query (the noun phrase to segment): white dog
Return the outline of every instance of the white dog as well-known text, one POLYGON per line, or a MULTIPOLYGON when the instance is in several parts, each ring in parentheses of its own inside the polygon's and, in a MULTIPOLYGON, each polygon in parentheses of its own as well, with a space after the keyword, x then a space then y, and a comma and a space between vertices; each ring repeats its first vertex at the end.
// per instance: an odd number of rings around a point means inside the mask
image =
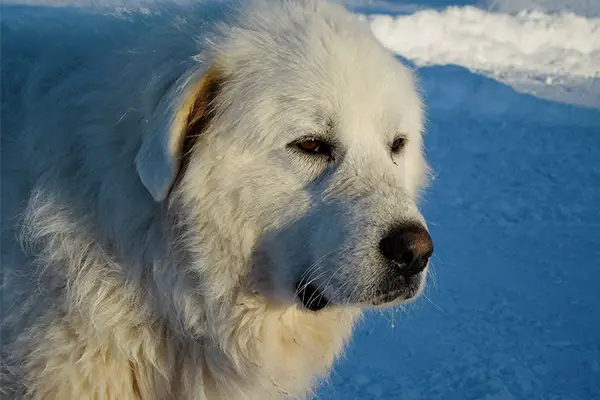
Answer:
POLYGON ((410 72, 378 43, 365 24, 339 6, 311 0, 284 0, 276 4, 255 4, 218 23, 219 6, 168 6, 158 12, 104 15, 83 10, 4 9, 2 24, 2 264, 4 276, 2 388, 7 395, 30 399, 266 399, 307 397, 342 349, 362 308, 399 304, 418 296, 424 286, 432 242, 415 202, 428 173, 422 150, 422 107, 410 72))

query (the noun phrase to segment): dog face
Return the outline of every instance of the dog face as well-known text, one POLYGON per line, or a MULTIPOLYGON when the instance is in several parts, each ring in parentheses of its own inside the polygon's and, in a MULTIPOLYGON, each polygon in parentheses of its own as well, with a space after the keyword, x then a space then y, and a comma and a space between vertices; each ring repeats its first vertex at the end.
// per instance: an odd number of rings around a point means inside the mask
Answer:
POLYGON ((270 21, 262 18, 260 10, 251 13, 220 45, 212 66, 201 78, 181 86, 180 100, 169 123, 173 126, 161 144, 151 143, 137 160, 142 181, 146 172, 145 184, 158 200, 164 198, 177 173, 183 174, 179 190, 196 213, 199 231, 207 219, 221 227, 222 241, 230 245, 228 252, 237 254, 244 267, 231 271, 261 296, 284 305, 299 302, 314 312, 328 305, 376 306, 393 304, 416 297, 422 291, 433 246, 424 221, 415 203, 427 170, 421 142, 422 119, 421 104, 410 73, 390 54, 380 46, 365 26, 340 7, 310 2, 302 4, 287 3, 277 11, 269 10, 270 21), (190 154, 181 173, 181 153, 190 154), (196 139, 192 147, 186 141, 188 137, 196 139), (147 160, 154 160, 151 169, 147 160))

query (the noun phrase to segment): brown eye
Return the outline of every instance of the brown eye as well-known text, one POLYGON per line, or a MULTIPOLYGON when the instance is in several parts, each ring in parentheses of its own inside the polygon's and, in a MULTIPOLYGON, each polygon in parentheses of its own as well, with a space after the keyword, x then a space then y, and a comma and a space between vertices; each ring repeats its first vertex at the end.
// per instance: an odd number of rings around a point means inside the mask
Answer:
POLYGON ((396 154, 397 153, 401 151, 405 146, 406 142, 406 139, 403 137, 398 137, 392 142, 391 149, 392 153, 396 154))
POLYGON ((304 152, 308 154, 317 155, 325 155, 331 157, 332 150, 331 145, 316 139, 307 139, 296 143, 297 148, 304 152))

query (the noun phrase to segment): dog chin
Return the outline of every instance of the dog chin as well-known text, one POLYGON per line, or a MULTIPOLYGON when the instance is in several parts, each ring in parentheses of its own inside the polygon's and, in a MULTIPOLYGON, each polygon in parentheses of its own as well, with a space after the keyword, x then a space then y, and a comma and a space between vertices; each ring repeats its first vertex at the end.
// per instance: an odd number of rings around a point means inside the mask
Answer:
POLYGON ((392 292, 377 296, 367 304, 371 308, 382 309, 389 308, 410 303, 418 299, 424 290, 425 285, 425 281, 423 278, 421 281, 415 284, 411 284, 405 287, 392 292))
POLYGON ((388 308, 405 304, 409 303, 417 299, 420 296, 412 290, 404 290, 397 293, 390 293, 383 296, 377 297, 368 303, 368 307, 381 309, 384 308, 388 308))
POLYGON ((364 309, 384 309, 407 304, 416 300, 423 292, 425 285, 424 278, 417 283, 412 283, 409 285, 384 294, 376 295, 375 297, 358 302, 350 301, 341 303, 333 302, 315 285, 305 285, 297 290, 297 299, 305 310, 312 312, 316 312, 336 306, 341 308, 345 304, 349 307, 356 307, 364 309))

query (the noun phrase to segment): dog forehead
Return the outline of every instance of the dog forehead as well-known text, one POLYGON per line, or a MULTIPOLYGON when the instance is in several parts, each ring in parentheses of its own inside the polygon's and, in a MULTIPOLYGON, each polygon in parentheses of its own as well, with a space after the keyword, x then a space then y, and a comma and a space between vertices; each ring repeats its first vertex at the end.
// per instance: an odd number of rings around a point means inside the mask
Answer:
POLYGON ((337 122, 340 134, 346 132, 356 136, 356 130, 362 130, 364 135, 370 132, 383 135, 392 135, 397 131, 418 134, 421 128, 421 103, 414 86, 412 74, 377 41, 366 24, 340 7, 328 5, 314 8, 306 7, 263 10, 261 18, 250 18, 239 27, 228 32, 229 39, 220 52, 231 80, 230 104, 245 104, 245 109, 237 115, 250 114, 255 122, 264 120, 264 127, 276 123, 293 125, 271 131, 284 131, 292 135, 297 131, 306 132, 327 128, 331 121, 337 122))
POLYGON ((333 56, 324 65, 302 68, 291 72, 290 76, 284 73, 277 79, 270 82, 279 88, 273 109, 281 110, 281 114, 291 113, 296 126, 305 130, 315 129, 332 132, 341 139, 348 138, 355 140, 365 137, 380 136, 389 137, 400 133, 407 136, 420 134, 422 127, 422 116, 421 101, 415 88, 411 74, 396 60, 383 59, 378 62, 361 61, 357 59, 344 64, 333 56))

